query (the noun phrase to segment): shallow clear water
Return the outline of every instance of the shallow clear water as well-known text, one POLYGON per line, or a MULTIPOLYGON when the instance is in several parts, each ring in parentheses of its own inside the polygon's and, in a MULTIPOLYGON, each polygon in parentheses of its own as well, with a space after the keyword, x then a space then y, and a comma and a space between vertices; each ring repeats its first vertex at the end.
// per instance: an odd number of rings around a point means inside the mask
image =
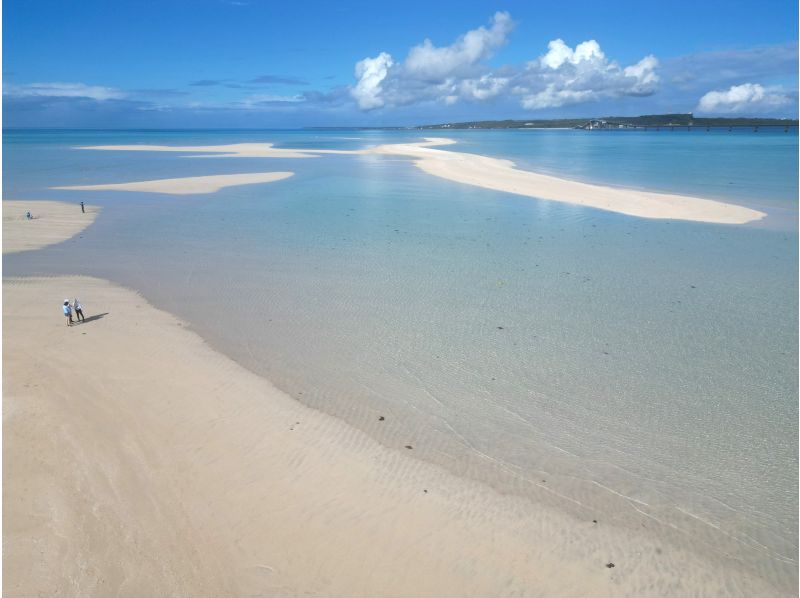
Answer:
MULTIPOLYGON (((83 199, 106 208, 86 235, 38 252, 4 257, 5 275, 79 273, 103 277, 140 290, 149 301, 186 319, 209 342, 306 403, 347 420, 390 446, 414 445, 414 455, 503 489, 625 525, 655 524, 680 541, 753 562, 797 581, 797 135, 782 133, 599 133, 572 131, 448 131, 460 143, 451 149, 512 158, 522 167, 598 182, 718 197, 768 210, 770 218, 755 227, 648 220, 470 187, 425 175, 405 159, 369 156, 329 156, 313 159, 185 158, 177 154, 79 151, 74 145, 140 143, 184 145, 269 141, 288 147, 352 148, 410 140, 440 132, 393 131, 193 132, 10 132, 4 138, 4 196, 9 199, 83 199), (50 185, 89 184, 265 170, 293 170, 296 176, 276 183, 228 188, 215 194, 186 197, 136 193, 51 191, 50 185)), ((90 311, 92 299, 74 290, 90 311)))

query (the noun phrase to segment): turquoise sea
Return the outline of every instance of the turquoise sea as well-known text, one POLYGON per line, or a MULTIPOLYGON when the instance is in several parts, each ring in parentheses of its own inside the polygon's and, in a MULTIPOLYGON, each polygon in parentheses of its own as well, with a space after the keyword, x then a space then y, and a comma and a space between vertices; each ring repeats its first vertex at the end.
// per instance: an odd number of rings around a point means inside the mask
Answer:
MULTIPOLYGON (((184 318, 209 343, 305 403, 343 419, 390 446, 414 445, 413 456, 512 493, 619 526, 648 526, 670 540, 735 563, 788 588, 796 585, 798 549, 798 133, 762 131, 637 131, 510 130, 496 131, 5 131, 3 143, 3 197, 18 200, 54 199, 103 205, 101 217, 84 235, 40 251, 3 256, 4 275, 83 274, 105 278, 140 291, 152 304, 184 318), (762 223, 736 226, 644 219, 471 187, 426 175, 402 157, 331 155, 309 159, 189 157, 176 153, 84 151, 78 146, 123 144, 208 145, 264 141, 291 148, 353 149, 426 137, 446 135, 459 143, 445 148, 512 159, 522 168, 604 184, 678 192, 745 204, 769 213, 762 223), (213 194, 186 196, 118 192, 56 191, 49 187, 290 169, 296 176, 275 183, 227 188, 213 194)), ((77 293, 86 307, 114 314, 114 306, 93 306, 91 297, 77 293)), ((60 296, 54 298, 54 317, 59 317, 60 296)))

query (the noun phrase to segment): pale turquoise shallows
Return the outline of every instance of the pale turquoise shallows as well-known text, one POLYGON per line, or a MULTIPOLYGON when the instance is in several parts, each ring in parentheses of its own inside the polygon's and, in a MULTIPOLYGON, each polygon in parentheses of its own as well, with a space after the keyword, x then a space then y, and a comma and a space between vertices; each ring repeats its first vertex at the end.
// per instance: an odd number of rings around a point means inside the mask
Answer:
MULTIPOLYGON (((788 587, 797 581, 797 134, 775 132, 389 131, 7 132, 4 138, 4 198, 51 199, 100 203, 106 210, 86 235, 41 251, 4 258, 5 275, 78 273, 103 277, 140 290, 152 303, 185 319, 213 345, 308 404, 349 421, 390 446, 414 445, 413 455, 509 491, 619 525, 649 525, 689 547, 734 558, 788 587), (264 141, 289 147, 349 149, 417 139, 440 134, 460 141, 449 149, 511 158, 522 167, 600 183, 692 194, 745 204, 768 212, 767 220, 744 227, 650 220, 479 189, 431 177, 400 157, 328 156, 312 159, 191 158, 169 153, 79 151, 74 146, 135 143, 201 145, 264 141), (180 197, 139 193, 52 191, 49 186, 291 169, 296 176, 276 183, 226 188, 216 194, 180 197)), ((79 294, 88 309, 114 310, 79 294)))

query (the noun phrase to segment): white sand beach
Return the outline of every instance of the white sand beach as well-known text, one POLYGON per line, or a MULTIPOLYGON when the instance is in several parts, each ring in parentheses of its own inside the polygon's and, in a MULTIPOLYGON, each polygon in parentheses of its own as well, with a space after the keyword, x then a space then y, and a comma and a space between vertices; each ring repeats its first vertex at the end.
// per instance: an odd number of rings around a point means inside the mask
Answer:
POLYGON ((3 280, 4 588, 8 596, 52 595, 331 596, 549 596, 774 595, 776 589, 736 568, 710 565, 691 552, 673 548, 653 537, 562 514, 452 475, 436 467, 409 457, 406 447, 385 447, 340 421, 306 407, 212 349, 175 317, 151 307, 140 295, 97 278, 69 277, 3 280), (61 297, 78 295, 84 303, 86 323, 66 327, 60 309, 61 297))
POLYGON ((204 194, 216 192, 223 188, 232 186, 273 182, 291 177, 294 172, 267 172, 265 173, 252 173, 175 178, 125 183, 53 187, 53 189, 95 191, 103 190, 159 193, 177 195, 204 194))
POLYGON ((3 229, 2 250, 4 254, 33 250, 64 241, 79 233, 93 223, 102 209, 97 206, 85 205, 85 213, 82 213, 79 202, 71 203, 55 201, 26 201, 4 200, 2 204, 3 216, 3 229), (27 219, 26 214, 30 211, 33 219, 27 219))

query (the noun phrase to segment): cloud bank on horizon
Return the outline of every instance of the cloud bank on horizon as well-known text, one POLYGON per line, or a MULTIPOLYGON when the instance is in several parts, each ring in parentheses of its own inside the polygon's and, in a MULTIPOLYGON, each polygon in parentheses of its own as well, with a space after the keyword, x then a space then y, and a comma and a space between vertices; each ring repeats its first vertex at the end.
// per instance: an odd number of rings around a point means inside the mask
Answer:
POLYGON ((396 62, 390 54, 382 52, 376 57, 362 59, 355 67, 356 85, 349 90, 361 110, 400 106, 429 101, 442 102, 450 106, 460 101, 486 101, 507 93, 518 98, 522 108, 532 110, 589 102, 606 97, 652 95, 660 79, 656 71, 660 61, 655 56, 647 55, 635 64, 624 67, 606 57, 596 40, 585 41, 571 48, 561 38, 550 41, 545 54, 521 67, 507 66, 492 70, 486 63, 506 42, 515 25, 508 12, 498 12, 492 18, 488 28, 482 26, 464 34, 449 46, 437 47, 428 39, 411 48, 404 62, 396 62))
POLYGON ((714 91, 707 92, 700 100, 697 108, 699 112, 719 113, 737 113, 754 110, 763 107, 769 109, 788 105, 792 103, 792 98, 780 88, 766 88, 759 84, 745 83, 746 84, 731 86, 728 90, 714 91))
POLYGON ((649 52, 627 64, 608 56, 597 39, 587 39, 572 46, 560 37, 552 39, 539 52, 520 64, 499 64, 500 51, 509 44, 517 25, 508 12, 496 12, 485 25, 464 32, 448 45, 439 46, 427 38, 409 48, 405 57, 398 59, 386 50, 359 60, 353 66, 354 82, 321 91, 308 88, 312 84, 301 73, 263 74, 246 78, 215 78, 192 80, 179 89, 131 89, 75 82, 45 82, 3 85, 4 105, 12 120, 20 115, 81 113, 87 122, 113 123, 121 113, 159 115, 165 120, 178 113, 199 115, 264 114, 286 116, 316 113, 321 118, 390 118, 424 106, 428 114, 447 114, 458 105, 465 111, 483 109, 551 114, 579 105, 621 105, 630 110, 672 112, 694 111, 704 115, 795 115, 797 104, 797 43, 701 53, 661 59, 649 52), (197 95, 220 89, 231 89, 240 95, 234 99, 217 100, 197 99, 197 95), (278 85, 281 90, 263 88, 278 85))

